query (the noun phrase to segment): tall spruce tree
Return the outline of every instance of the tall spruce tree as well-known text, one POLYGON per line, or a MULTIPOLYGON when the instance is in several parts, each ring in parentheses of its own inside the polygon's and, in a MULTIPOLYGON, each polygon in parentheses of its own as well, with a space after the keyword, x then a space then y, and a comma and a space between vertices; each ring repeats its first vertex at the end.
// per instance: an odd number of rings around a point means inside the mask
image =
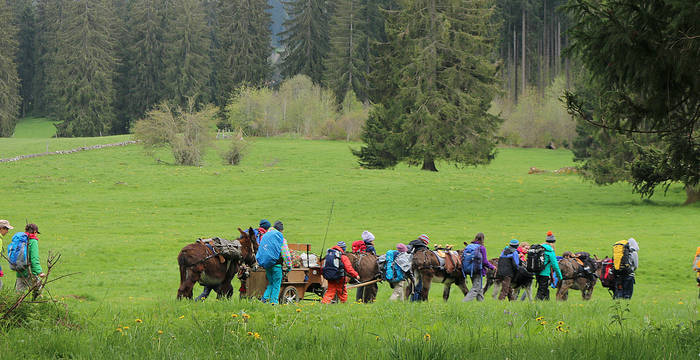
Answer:
POLYGON ((200 0, 172 0, 172 8, 166 10, 168 31, 166 35, 166 71, 165 84, 166 89, 165 98, 172 100, 177 104, 183 107, 188 107, 190 99, 199 104, 207 101, 207 91, 206 87, 211 71, 211 67, 209 55, 210 47, 210 37, 205 19, 206 15, 205 10, 200 0))
POLYGON ((216 70, 219 81, 219 90, 216 103, 220 105, 225 104, 234 89, 243 84, 255 86, 261 85, 269 78, 271 70, 268 59, 272 52, 271 41, 271 18, 268 11, 270 7, 265 0, 230 0, 220 2, 218 12, 218 32, 219 46, 216 70))
POLYGON ((32 110, 37 114, 56 117, 59 110, 65 107, 64 99, 58 95, 64 83, 63 78, 65 74, 64 59, 58 56, 58 51, 62 46, 61 37, 63 30, 67 0, 38 0, 36 4, 36 12, 37 26, 35 39, 34 66, 35 71, 32 80, 32 95, 33 103, 32 110))
POLYGON ((163 100, 165 71, 164 50, 163 8, 165 4, 164 0, 141 0, 134 3, 131 9, 127 28, 128 32, 129 45, 126 62, 128 66, 128 91, 123 95, 125 99, 125 113, 130 124, 144 116, 148 110, 163 100))
POLYGON ((133 6, 141 2, 139 1, 123 0, 111 0, 114 11, 114 23, 111 25, 113 37, 115 42, 114 55, 117 60, 114 73, 113 84, 115 96, 113 103, 114 113, 113 121, 110 127, 111 133, 116 134, 124 134, 129 132, 130 122, 136 119, 132 119, 128 111, 131 106, 129 97, 130 89, 130 80, 129 76, 131 63, 129 61, 129 53, 132 42, 130 35, 131 16, 133 6))
POLYGON ((113 84, 116 63, 112 25, 116 22, 111 1, 103 0, 75 0, 67 3, 62 31, 59 35, 60 43, 56 56, 62 60, 63 73, 58 94, 62 99, 64 106, 56 111, 57 119, 62 122, 56 126, 61 136, 95 136, 108 134, 115 117, 113 103, 115 95, 113 84))
POLYGON ((25 116, 31 109, 33 101, 32 93, 33 79, 35 71, 34 65, 35 55, 34 41, 36 30, 36 22, 34 5, 32 0, 16 0, 14 9, 18 31, 18 50, 16 59, 16 63, 18 67, 18 75, 21 83, 20 92, 22 99, 20 115, 25 116))
POLYGON ((20 90, 20 83, 17 72, 17 66, 15 62, 15 58, 18 50, 17 33, 17 29, 14 24, 13 11, 5 0, 0 0, 0 136, 5 137, 12 136, 17 121, 21 103, 20 90))
POLYGON ((367 59, 362 56, 361 47, 367 40, 366 25, 362 16, 365 12, 365 4, 360 0, 338 0, 335 5, 334 15, 330 23, 330 50, 325 65, 326 70, 325 79, 326 86, 332 90, 338 104, 342 103, 347 93, 352 90, 360 101, 367 100, 366 79, 367 75, 365 62, 367 59))
POLYGON ((330 47, 329 42, 329 23, 333 6, 332 2, 324 0, 291 0, 293 1, 282 1, 289 17, 284 23, 285 30, 280 34, 285 51, 282 62, 282 76, 291 77, 298 74, 303 74, 309 76, 315 84, 321 84, 326 69, 324 63, 330 47))
POLYGON ((642 6, 635 0, 604 2, 584 0, 570 0, 566 8, 574 23, 570 33, 572 41, 570 51, 575 53, 591 74, 590 85, 566 96, 568 110, 585 126, 579 128, 581 137, 577 140, 577 157, 586 161, 584 168, 597 183, 610 183, 618 181, 630 181, 636 191, 644 196, 652 196, 659 185, 669 185, 676 182, 685 185, 688 203, 700 200, 700 73, 697 62, 700 57, 699 27, 700 9, 696 1, 655 1, 642 6))
POLYGON ((415 165, 422 164, 424 170, 437 171, 435 160, 444 160, 461 166, 486 164, 493 158, 500 118, 487 113, 496 90, 495 67, 488 58, 492 51, 493 30, 491 20, 493 9, 492 0, 400 0, 400 11, 389 14, 387 28, 390 49, 382 60, 390 72, 384 76, 392 87, 389 91, 393 96, 384 96, 381 107, 373 112, 365 129, 364 140, 368 143, 356 153, 362 165, 370 167, 383 167, 402 160, 415 165), (385 158, 384 152, 390 152, 389 161, 376 161, 385 158))

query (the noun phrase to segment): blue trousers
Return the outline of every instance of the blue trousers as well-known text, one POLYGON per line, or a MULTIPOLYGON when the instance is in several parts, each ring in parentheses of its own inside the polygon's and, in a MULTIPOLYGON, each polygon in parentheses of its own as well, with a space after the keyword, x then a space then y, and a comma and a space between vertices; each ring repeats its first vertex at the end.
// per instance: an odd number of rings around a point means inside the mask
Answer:
POLYGON ((267 287, 261 300, 264 302, 269 302, 275 304, 279 302, 279 297, 282 280, 282 265, 278 264, 266 269, 266 276, 268 283, 267 287))

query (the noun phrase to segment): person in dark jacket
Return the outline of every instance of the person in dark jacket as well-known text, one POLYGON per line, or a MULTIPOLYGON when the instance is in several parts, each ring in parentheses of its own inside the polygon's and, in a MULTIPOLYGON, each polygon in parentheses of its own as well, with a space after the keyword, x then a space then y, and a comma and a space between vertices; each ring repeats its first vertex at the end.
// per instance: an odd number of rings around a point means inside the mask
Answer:
MULTIPOLYGON (((325 304, 331 303, 331 302, 336 295, 340 302, 345 303, 347 300, 346 276, 344 276, 336 280, 328 280, 328 287, 321 302, 325 304)), ((340 252, 340 261, 346 275, 354 279, 358 282, 360 282, 359 275, 352 266, 352 265, 349 259, 345 254, 346 246, 345 242, 341 241, 331 249, 340 252)))
POLYGON ((475 238, 471 243, 480 245, 480 252, 482 261, 481 266, 481 273, 477 272, 471 275, 472 287, 463 299, 463 302, 471 301, 475 299, 478 301, 484 301, 483 290, 483 277, 486 273, 486 270, 495 268, 488 260, 487 253, 484 244, 485 237, 483 233, 478 233, 475 238))
POLYGON ((408 252, 412 254, 416 254, 414 253, 422 248, 428 249, 428 244, 430 243, 429 238, 426 234, 422 234, 416 239, 412 241, 408 244, 408 252))
POLYGON ((512 239, 507 247, 501 253, 498 261, 497 276, 501 281, 501 292, 498 299, 503 301, 507 296, 510 301, 515 300, 515 295, 511 287, 511 282, 517 273, 520 261, 518 250, 519 241, 516 239, 512 239))

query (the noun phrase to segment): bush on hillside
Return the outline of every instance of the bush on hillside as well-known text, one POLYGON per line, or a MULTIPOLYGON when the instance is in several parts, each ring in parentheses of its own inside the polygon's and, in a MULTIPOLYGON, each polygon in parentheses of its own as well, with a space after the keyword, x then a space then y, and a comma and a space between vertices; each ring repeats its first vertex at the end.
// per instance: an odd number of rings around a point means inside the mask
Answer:
POLYGON ((195 166, 201 165, 205 151, 210 145, 213 138, 213 128, 214 120, 217 109, 211 105, 206 106, 201 110, 195 111, 192 102, 186 110, 179 107, 172 107, 166 103, 162 103, 154 109, 148 112, 145 118, 138 121, 134 124, 133 131, 136 139, 142 142, 147 153, 152 154, 156 148, 169 148, 173 155, 177 164, 195 166))
POLYGON ((242 131, 240 131, 234 135, 228 145, 227 149, 220 154, 225 164, 230 165, 238 165, 247 152, 248 144, 243 137, 242 131))
POLYGON ((557 146, 567 146, 571 144, 576 135, 576 123, 567 112, 564 105, 560 100, 565 88, 565 79, 559 76, 546 90, 542 99, 534 88, 528 91, 526 97, 521 97, 516 105, 508 104, 502 99, 495 101, 494 110, 500 114, 505 120, 501 127, 500 134, 507 145, 526 147, 544 147, 553 141, 557 146))
POLYGON ((298 75, 281 83, 279 90, 272 90, 268 88, 254 88, 245 86, 236 90, 226 108, 225 115, 228 121, 234 129, 241 129, 247 134, 255 136, 273 136, 292 133, 311 138, 324 138, 352 140, 357 139, 367 116, 367 111, 364 105, 357 101, 353 93, 346 95, 342 112, 337 111, 335 99, 331 92, 313 84, 308 76, 298 75))

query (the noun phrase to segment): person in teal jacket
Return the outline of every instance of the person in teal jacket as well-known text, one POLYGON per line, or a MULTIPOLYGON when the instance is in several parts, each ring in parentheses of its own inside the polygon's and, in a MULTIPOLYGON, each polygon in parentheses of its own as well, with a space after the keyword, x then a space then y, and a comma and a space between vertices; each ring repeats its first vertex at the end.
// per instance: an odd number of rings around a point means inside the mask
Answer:
POLYGON ((549 286, 550 278, 553 272, 556 273, 557 278, 561 280, 563 277, 557 261, 555 253, 552 247, 548 244, 542 244, 545 250, 545 268, 538 274, 536 276, 538 287, 536 298, 538 300, 549 300, 549 286))
MULTIPOLYGON (((24 292, 35 286, 40 281, 39 278, 46 277, 41 266, 39 257, 38 240, 39 231, 37 224, 28 224, 25 228, 25 232, 29 239, 27 247, 27 255, 30 264, 29 268, 21 271, 17 271, 17 276, 15 286, 16 292, 24 292)), ((40 295, 40 290, 37 286, 34 290, 33 297, 35 298, 40 295)))

